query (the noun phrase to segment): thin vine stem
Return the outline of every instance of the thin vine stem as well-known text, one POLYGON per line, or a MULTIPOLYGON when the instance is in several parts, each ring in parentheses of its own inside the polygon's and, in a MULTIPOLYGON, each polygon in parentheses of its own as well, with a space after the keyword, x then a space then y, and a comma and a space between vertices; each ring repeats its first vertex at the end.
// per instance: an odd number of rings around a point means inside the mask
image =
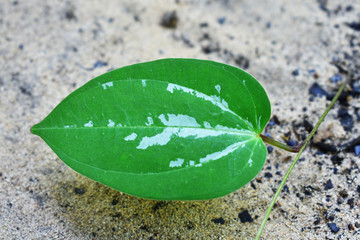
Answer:
POLYGON ((274 146, 290 152, 297 153, 299 152, 304 143, 299 144, 301 145, 295 146, 289 146, 281 143, 273 139, 262 134, 260 134, 260 136, 264 142, 265 142, 274 146))
POLYGON ((261 236, 262 232, 271 213, 273 207, 282 189, 292 170, 299 159, 302 153, 309 143, 311 139, 328 113, 335 103, 341 94, 345 87, 348 81, 344 81, 344 82, 341 86, 337 92, 337 93, 331 102, 322 115, 313 129, 304 142, 304 143, 301 148, 285 175, 272 200, 264 218, 260 227, 257 233, 255 240, 259 240, 261 236))

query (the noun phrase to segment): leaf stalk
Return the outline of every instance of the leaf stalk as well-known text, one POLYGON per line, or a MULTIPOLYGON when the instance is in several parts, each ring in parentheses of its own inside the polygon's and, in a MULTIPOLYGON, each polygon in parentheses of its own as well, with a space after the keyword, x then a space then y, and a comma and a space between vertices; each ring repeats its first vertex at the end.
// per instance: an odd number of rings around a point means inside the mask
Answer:
POLYGON ((304 142, 297 146, 289 146, 281 143, 273 139, 262 134, 260 134, 260 136, 264 142, 268 143, 269 144, 282 149, 290 152, 297 153, 299 152, 304 143, 304 142))

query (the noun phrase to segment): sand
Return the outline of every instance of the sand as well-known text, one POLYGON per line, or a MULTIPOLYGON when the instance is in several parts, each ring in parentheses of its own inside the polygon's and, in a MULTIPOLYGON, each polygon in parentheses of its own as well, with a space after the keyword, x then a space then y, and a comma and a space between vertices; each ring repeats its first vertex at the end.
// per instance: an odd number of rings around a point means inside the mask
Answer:
POLYGON ((306 150, 290 176, 264 231, 262 239, 360 239, 360 225, 359 204, 360 186, 359 171, 360 159, 355 150, 360 147, 359 135, 360 23, 360 2, 355 0, 341 1, 237 1, 233 0, 211 1, 154 1, 47 1, 34 0, 30 1, 0 1, 0 227, 0 239, 250 239, 254 238, 276 189, 295 155, 276 149, 270 149, 264 168, 252 182, 228 196, 214 200, 190 202, 144 200, 121 193, 93 181, 75 172, 63 163, 39 137, 30 134, 30 127, 41 120, 67 95, 94 77, 114 68, 161 58, 178 57, 214 60, 243 68, 257 78, 267 91, 272 105, 272 118, 265 132, 280 141, 302 141, 317 121, 341 83, 348 78, 351 82, 341 100, 329 114, 314 141, 306 150))

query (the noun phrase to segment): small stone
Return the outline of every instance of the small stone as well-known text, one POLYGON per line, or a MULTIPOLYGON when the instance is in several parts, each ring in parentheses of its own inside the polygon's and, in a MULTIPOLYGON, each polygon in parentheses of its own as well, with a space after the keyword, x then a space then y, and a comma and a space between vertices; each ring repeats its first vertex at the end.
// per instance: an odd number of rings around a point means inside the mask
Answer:
POLYGON ((290 139, 291 140, 287 141, 287 144, 290 146, 296 146, 297 144, 294 140, 290 139))
POLYGON ((331 160, 334 165, 341 165, 344 158, 337 155, 333 155, 332 157, 331 155, 331 160))
POLYGON ((360 145, 356 145, 354 148, 355 155, 358 156, 360 155, 360 145))
POLYGON ((360 22, 353 22, 349 23, 345 23, 345 25, 346 25, 352 29, 356 31, 360 31, 360 22))
POLYGON ((236 56, 235 60, 236 66, 237 64, 240 68, 245 69, 249 68, 250 62, 250 60, 246 57, 244 55, 238 54, 240 55, 236 56))
POLYGON ((221 225, 225 224, 225 220, 221 217, 219 218, 215 218, 211 220, 213 222, 217 224, 221 224, 221 225))
POLYGON ((274 176, 269 172, 267 172, 263 175, 268 178, 272 178, 274 176))
POLYGON ((82 188, 76 188, 78 187, 74 188, 74 190, 75 194, 80 195, 81 195, 85 194, 86 190, 82 188))
POLYGON ((253 222, 253 219, 249 213, 248 210, 246 210, 242 211, 242 212, 238 214, 238 216, 240 219, 242 223, 249 222, 253 222))
POLYGON ((336 223, 329 223, 327 224, 330 229, 333 233, 337 233, 340 229, 341 228, 337 227, 336 223))
POLYGON ((339 195, 344 198, 347 198, 348 196, 348 194, 346 190, 343 190, 339 192, 339 195))
POLYGON ((328 94, 319 84, 315 82, 310 88, 309 91, 310 94, 316 97, 318 97, 327 96, 328 94))
POLYGON ((330 178, 325 184, 324 190, 328 190, 333 188, 334 187, 330 178))
POLYGON ((337 74, 335 74, 335 75, 330 78, 330 79, 333 83, 337 83, 342 81, 343 80, 342 76, 341 76, 337 74))
POLYGON ((299 69, 294 69, 296 70, 293 70, 291 74, 294 76, 298 76, 300 73, 299 69))
POLYGON ((96 62, 95 62, 93 66, 94 69, 98 67, 101 67, 109 65, 107 64, 109 63, 100 60, 96 62))
POLYGON ((166 28, 176 28, 178 23, 178 18, 176 12, 177 11, 168 11, 170 12, 165 12, 162 17, 160 23, 160 25, 166 28))
POLYGON ((217 20, 220 25, 223 25, 226 21, 226 17, 220 17, 222 18, 218 18, 218 20, 217 20))
POLYGON ((313 223, 314 225, 318 225, 320 222, 320 218, 316 218, 316 219, 313 223))
POLYGON ((347 110, 343 108, 340 108, 338 111, 338 117, 340 118, 340 122, 342 126, 343 126, 346 131, 351 131, 353 127, 354 122, 353 117, 349 114, 347 110))

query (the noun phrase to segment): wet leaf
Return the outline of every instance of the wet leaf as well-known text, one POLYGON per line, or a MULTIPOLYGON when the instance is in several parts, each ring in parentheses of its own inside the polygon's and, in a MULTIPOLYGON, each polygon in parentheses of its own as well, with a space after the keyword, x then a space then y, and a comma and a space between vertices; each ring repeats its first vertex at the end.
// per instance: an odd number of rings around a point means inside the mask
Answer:
POLYGON ((31 131, 42 138, 65 163, 76 171, 94 180, 118 190, 138 197, 162 200, 199 200, 220 197, 239 189, 255 177, 262 167, 266 158, 266 149, 262 140, 259 136, 270 117, 270 103, 264 90, 257 80, 242 70, 223 64, 209 61, 189 59, 165 59, 151 62, 137 64, 117 69, 95 78, 69 95, 41 122, 32 127, 31 131))

